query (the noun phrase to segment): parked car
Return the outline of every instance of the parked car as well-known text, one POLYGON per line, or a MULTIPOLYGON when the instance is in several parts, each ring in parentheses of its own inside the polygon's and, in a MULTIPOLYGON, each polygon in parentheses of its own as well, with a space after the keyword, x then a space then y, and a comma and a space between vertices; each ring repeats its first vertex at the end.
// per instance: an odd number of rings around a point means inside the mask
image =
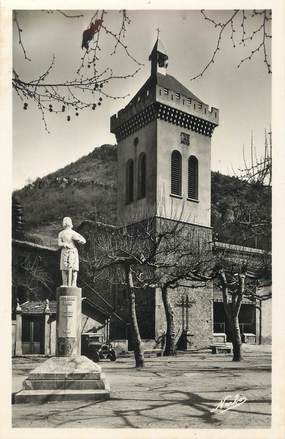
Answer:
POLYGON ((99 362, 100 360, 107 359, 111 361, 115 361, 117 357, 116 356, 116 351, 112 348, 112 344, 104 340, 103 335, 99 335, 95 333, 86 333, 82 334, 81 345, 81 353, 89 358, 95 362, 99 362))

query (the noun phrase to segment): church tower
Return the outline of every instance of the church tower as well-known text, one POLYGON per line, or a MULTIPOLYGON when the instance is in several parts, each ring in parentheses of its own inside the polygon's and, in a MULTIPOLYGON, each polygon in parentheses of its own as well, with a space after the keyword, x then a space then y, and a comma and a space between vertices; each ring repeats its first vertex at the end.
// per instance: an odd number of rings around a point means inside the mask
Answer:
POLYGON ((214 129, 218 125, 219 111, 215 108, 211 108, 172 76, 167 73, 168 55, 161 41, 157 39, 149 58, 151 65, 151 75, 125 108, 111 118, 111 132, 115 134, 118 144, 118 190, 117 207, 119 223, 124 224, 134 223, 153 215, 170 219, 179 219, 187 223, 208 228, 210 227, 211 177, 211 139, 214 129))
MULTIPOLYGON (((174 77, 168 74, 168 54, 158 38, 149 57, 151 64, 151 74, 145 83, 131 100, 128 105, 111 118, 111 132, 115 134, 118 145, 118 188, 117 201, 118 223, 124 225, 136 224, 149 217, 158 217, 157 225, 165 221, 180 221, 185 224, 185 228, 197 231, 199 239, 208 243, 212 241, 211 214, 211 139, 213 132, 219 121, 219 110, 209 106, 189 90, 174 77)), ((184 348, 208 346, 213 338, 213 286, 189 288, 183 286, 171 291, 171 300, 175 315, 176 332, 182 336, 184 348)), ((142 339, 158 340, 165 330, 165 316, 160 289, 155 288, 137 295, 137 312, 142 339)))

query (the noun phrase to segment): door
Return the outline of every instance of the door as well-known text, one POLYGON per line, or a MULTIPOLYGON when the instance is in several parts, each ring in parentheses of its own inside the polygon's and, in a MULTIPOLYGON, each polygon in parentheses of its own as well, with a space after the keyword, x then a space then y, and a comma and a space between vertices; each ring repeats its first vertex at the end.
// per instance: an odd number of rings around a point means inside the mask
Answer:
POLYGON ((44 354, 44 315, 23 315, 22 326, 22 350, 23 354, 44 354))

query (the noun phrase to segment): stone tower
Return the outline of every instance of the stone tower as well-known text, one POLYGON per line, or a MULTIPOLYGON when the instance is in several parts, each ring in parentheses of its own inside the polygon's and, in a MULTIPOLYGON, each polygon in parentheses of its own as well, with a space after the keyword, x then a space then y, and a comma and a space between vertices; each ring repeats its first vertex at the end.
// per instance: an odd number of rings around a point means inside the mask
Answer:
MULTIPOLYGON (((118 186, 117 207, 119 223, 126 225, 135 224, 149 217, 154 216, 168 220, 182 221, 188 228, 195 228, 200 236, 208 242, 211 242, 212 230, 210 225, 211 215, 211 139, 213 132, 219 121, 219 110, 209 106, 191 92, 175 78, 167 73, 168 63, 168 54, 158 38, 149 57, 151 64, 151 75, 126 107, 111 117, 111 132, 115 134, 118 145, 118 186)), ((173 292, 173 304, 182 303, 176 311, 177 317, 186 332, 192 331, 193 338, 190 344, 200 346, 208 342, 212 335, 212 290, 191 292, 182 289, 173 292), (203 331, 203 341, 199 340, 199 331, 203 331), (187 307, 191 303, 192 308, 187 307)), ((149 294, 146 306, 153 306, 154 332, 150 335, 150 324, 142 338, 154 338, 162 333, 164 325, 163 307, 159 290, 149 294)), ((144 314, 150 310, 144 309, 144 314)))
POLYGON ((211 108, 197 97, 173 77, 167 74, 168 56, 159 38, 155 44, 149 58, 151 62, 151 75, 127 106, 111 118, 111 132, 115 134, 118 142, 118 217, 120 222, 126 224, 139 221, 150 215, 156 215, 171 219, 178 218, 192 224, 210 228, 211 160, 211 138, 214 128, 218 125, 219 111, 215 108, 211 108))

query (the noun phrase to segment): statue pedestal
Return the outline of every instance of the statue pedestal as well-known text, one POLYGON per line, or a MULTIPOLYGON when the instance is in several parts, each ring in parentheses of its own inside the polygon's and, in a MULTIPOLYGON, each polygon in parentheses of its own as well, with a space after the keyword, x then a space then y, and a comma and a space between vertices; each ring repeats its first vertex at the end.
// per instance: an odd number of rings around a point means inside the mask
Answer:
POLYGON ((69 286, 62 286, 57 289, 57 319, 56 334, 57 332, 56 341, 56 356, 63 356, 67 357, 77 355, 81 355, 81 305, 82 291, 80 288, 69 286))
POLYGON ((82 356, 71 356, 69 357, 53 357, 41 364, 33 370, 23 384, 24 389, 19 392, 15 395, 15 403, 41 402, 75 400, 105 400, 110 398, 110 387, 106 380, 105 375, 101 373, 101 368, 95 363, 86 357, 82 356))
POLYGON ((105 400, 110 398, 110 387, 105 378, 105 375, 101 373, 101 368, 95 363, 86 357, 81 355, 81 288, 62 286, 57 289, 57 328, 56 357, 51 358, 41 364, 31 372, 23 384, 24 389, 19 392, 15 395, 15 403, 35 402, 36 401, 45 402, 57 400, 105 400))

